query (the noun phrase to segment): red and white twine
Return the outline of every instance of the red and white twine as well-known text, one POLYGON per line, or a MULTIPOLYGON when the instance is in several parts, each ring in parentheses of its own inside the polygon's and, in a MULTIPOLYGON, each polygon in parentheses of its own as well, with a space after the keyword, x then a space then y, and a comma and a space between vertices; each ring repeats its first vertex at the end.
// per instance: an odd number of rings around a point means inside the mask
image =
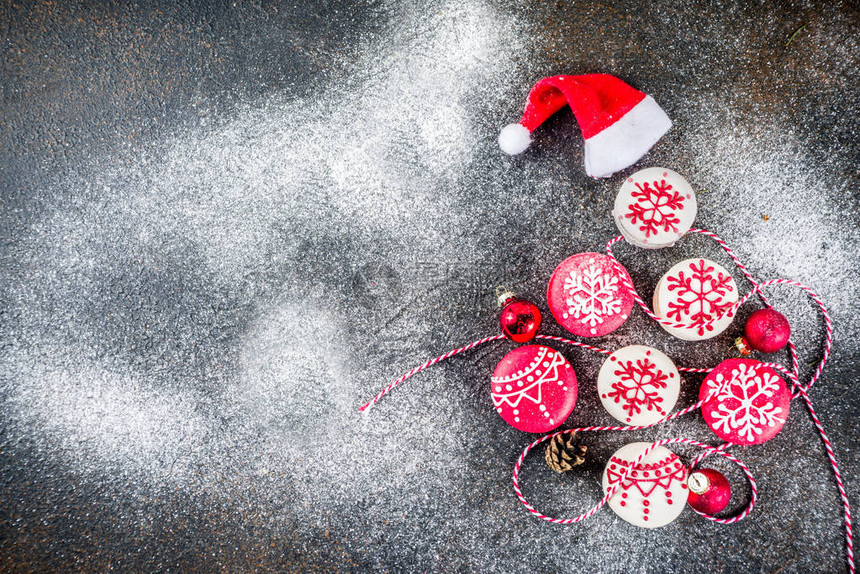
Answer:
MULTIPOLYGON (((689 233, 701 234, 712 239, 720 245, 751 285, 751 290, 734 304, 728 312, 734 315, 739 307, 757 294, 766 307, 772 307, 763 292, 764 288, 776 285, 789 285, 803 290, 818 306, 824 319, 826 338, 822 357, 808 383, 804 385, 799 382, 799 361, 796 347, 790 338, 788 344, 792 365, 791 370, 774 363, 762 363, 766 367, 780 371, 789 379, 793 398, 802 398, 824 445, 842 502, 846 544, 846 556, 849 572, 855 574, 853 550, 853 533, 849 501, 832 445, 807 393, 820 377, 829 356, 832 344, 832 322, 825 305, 815 291, 800 283, 787 279, 776 279, 758 282, 722 238, 707 230, 691 229, 689 233)), ((705 457, 716 454, 736 463, 747 477, 751 488, 751 502, 739 513, 729 518, 720 518, 695 511, 708 520, 725 524, 737 522, 750 514, 757 500, 757 488, 753 475, 747 466, 727 451, 731 444, 727 442, 716 447, 685 438, 663 439, 650 444, 630 466, 625 469, 617 482, 609 488, 602 499, 583 514, 572 518, 555 518, 543 514, 532 506, 524 496, 519 484, 519 473, 525 458, 532 449, 556 436, 576 432, 613 431, 635 431, 655 426, 697 410, 710 396, 648 425, 628 426, 590 426, 555 431, 534 441, 523 450, 513 469, 513 486, 517 496, 529 512, 541 520, 561 524, 580 522, 592 516, 606 504, 629 473, 656 447, 668 444, 688 444, 703 450, 689 465, 688 470, 694 469, 705 457)), ((360 407, 360 411, 365 412, 400 384, 430 366, 487 343, 505 339, 505 335, 495 335, 477 340, 429 360, 407 372, 383 389, 369 401, 360 407)), ((648 317, 666 326, 683 329, 691 326, 666 320, 655 315, 638 293, 634 285, 626 280, 626 273, 620 273, 622 281, 635 301, 648 317)), ((578 347, 609 356, 612 351, 563 337, 538 334, 536 338, 578 347)), ((611 248, 624 238, 618 235, 606 244, 606 254, 620 266, 611 248)), ((679 367, 680 372, 709 373, 712 368, 679 367)), ((706 328, 719 318, 695 327, 706 328)))

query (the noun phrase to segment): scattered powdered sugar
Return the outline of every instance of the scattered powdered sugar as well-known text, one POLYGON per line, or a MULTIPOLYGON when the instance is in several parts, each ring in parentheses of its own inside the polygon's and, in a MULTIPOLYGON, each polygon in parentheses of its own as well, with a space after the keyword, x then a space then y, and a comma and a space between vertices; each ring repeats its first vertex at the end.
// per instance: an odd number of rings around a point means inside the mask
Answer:
MULTIPOLYGON (((860 236, 860 230, 854 223, 860 216, 853 192, 843 178, 838 177, 827 162, 815 160, 802 146, 793 127, 782 123, 762 124, 733 112, 718 101, 709 99, 698 102, 699 109, 684 136, 697 159, 688 177, 701 189, 709 189, 699 197, 703 207, 698 225, 715 230, 726 239, 758 279, 787 278, 804 283, 819 294, 836 318, 851 317, 857 308, 857 286, 851 278, 860 273, 860 263, 855 252, 860 236)), ((813 361, 820 345, 821 318, 816 308, 798 289, 774 285, 765 292, 790 318, 801 350, 813 361)), ((840 343, 852 345, 860 336, 860 326, 854 321, 841 320, 836 325, 840 343)))
MULTIPOLYGON (((31 355, 15 356, 19 370, 19 391, 5 406, 16 422, 38 429, 39 439, 81 472, 110 476, 131 475, 157 484, 167 482, 183 483, 189 480, 191 471, 187 461, 198 453, 205 436, 207 422, 196 412, 197 402, 195 397, 178 389, 161 390, 153 388, 127 369, 110 369, 83 359, 58 364, 41 363, 42 357, 31 355)), ((72 346, 58 349, 42 349, 45 360, 62 360, 69 356, 82 356, 72 346)))
MULTIPOLYGON (((698 158, 691 175, 701 187, 710 189, 702 198, 708 207, 706 215, 723 223, 724 234, 734 233, 736 243, 771 272, 775 270, 802 281, 816 281, 819 288, 830 292, 847 291, 838 289, 841 275, 826 272, 833 269, 845 269, 856 262, 851 246, 858 235, 857 227, 849 224, 857 215, 857 206, 847 200, 845 184, 831 173, 828 165, 814 160, 801 146, 791 126, 782 124, 762 126, 734 115, 726 108, 712 115, 702 112, 700 119, 685 135, 698 158), (727 122, 730 126, 718 127, 717 122, 727 122)), ((698 103, 704 109, 725 107, 719 101, 711 100, 698 103)))
MULTIPOLYGON (((364 60, 350 78, 306 100, 276 96, 240 113, 224 125, 190 131, 152 153, 94 160, 88 171, 56 184, 53 209, 20 240, 19 282, 12 286, 18 342, 5 350, 4 410, 14 415, 6 422, 22 441, 38 451, 38 464, 61 463, 86 480, 98 482, 119 474, 157 490, 167 485, 192 492, 201 488, 238 506, 243 496, 256 496, 313 525, 350 511, 360 497, 384 484, 391 504, 417 512, 435 493, 453 490, 469 460, 451 429, 458 421, 412 404, 369 419, 356 412, 368 385, 357 383, 361 375, 380 381, 377 364, 352 366, 372 333, 350 332, 350 322, 367 321, 367 310, 346 308, 341 300, 353 295, 352 275, 384 241, 380 258, 396 268, 442 258, 450 234, 462 265, 474 265, 477 249, 454 189, 486 134, 478 121, 498 104, 512 81, 519 41, 516 23, 484 4, 450 2, 396 14, 383 40, 374 37, 358 50, 364 60), (410 449, 389 439, 390 432, 410 436, 410 449), (420 475, 420 498, 408 500, 420 475), (423 475, 431 459, 433 476, 423 475)), ((443 390, 436 401, 457 414, 458 393, 443 390)), ((425 379, 436 387, 457 388, 438 373, 425 379)), ((390 506, 372 512, 373 520, 384 520, 393 510, 390 506)), ((405 328, 403 338, 423 331, 405 328)), ((272 514, 273 525, 286 519, 272 514)))
MULTIPOLYGON (((309 98, 296 101, 276 97, 246 112, 223 127, 176 140, 157 164, 148 167, 133 183, 135 194, 126 200, 126 218, 135 220, 134 225, 164 229, 168 220, 199 248, 205 250, 207 265, 220 274, 239 275, 259 266, 265 255, 291 258, 301 243, 288 241, 272 229, 288 234, 297 226, 337 236, 347 232, 332 226, 347 223, 352 241, 369 242, 384 233, 416 248, 429 249, 444 237, 406 232, 422 223, 431 230, 469 225, 457 213, 455 196, 439 191, 455 184, 464 166, 474 159, 476 141, 485 137, 478 129, 479 113, 498 100, 487 80, 503 81, 513 65, 510 54, 518 48, 511 23, 499 21, 492 9, 482 4, 443 4, 422 19, 412 13, 397 16, 382 46, 377 39, 357 48, 366 60, 354 75, 309 98)), ((126 171, 108 178, 128 177, 126 171)))

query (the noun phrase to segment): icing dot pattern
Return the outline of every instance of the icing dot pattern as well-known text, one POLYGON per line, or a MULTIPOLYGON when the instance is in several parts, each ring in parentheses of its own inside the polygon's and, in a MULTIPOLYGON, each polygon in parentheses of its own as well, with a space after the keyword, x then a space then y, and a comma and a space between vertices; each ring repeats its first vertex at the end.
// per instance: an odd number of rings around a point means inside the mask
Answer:
POLYGON ((491 396, 495 409, 509 425, 526 432, 547 432, 561 425, 571 413, 576 403, 578 388, 576 375, 571 365, 558 351, 539 345, 529 345, 515 349, 506 355, 498 364, 491 379, 491 396))
MULTIPOLYGON (((622 519, 636 526, 647 528, 655 528, 664 526, 674 521, 684 508, 683 503, 675 504, 675 500, 685 501, 687 496, 687 469, 681 462, 679 457, 663 446, 657 446, 633 468, 608 502, 608 506, 622 519)), ((619 481, 622 474, 630 468, 633 462, 650 444, 643 442, 634 442, 623 447, 612 455, 604 470, 602 482, 604 494, 619 481)))

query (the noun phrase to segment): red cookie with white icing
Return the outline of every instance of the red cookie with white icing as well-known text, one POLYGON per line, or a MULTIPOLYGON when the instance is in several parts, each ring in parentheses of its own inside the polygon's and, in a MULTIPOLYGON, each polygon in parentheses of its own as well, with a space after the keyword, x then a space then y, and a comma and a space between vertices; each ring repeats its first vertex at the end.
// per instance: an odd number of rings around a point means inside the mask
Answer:
POLYGON ((671 246, 689 230, 696 216, 697 208, 695 193, 685 178, 672 170, 656 167, 641 170, 631 175, 622 185, 616 198, 613 211, 614 220, 625 239, 630 243, 639 247, 653 249, 671 246))
POLYGON ((588 337, 596 337, 610 333, 622 325, 629 316, 634 303, 633 298, 625 284, 632 284, 629 274, 619 263, 608 256, 596 253, 580 253, 565 260, 556 268, 550 280, 548 288, 548 304, 551 312, 560 325, 573 334, 588 337))
POLYGON ((738 288, 730 273, 715 262, 702 258, 683 260, 674 266, 659 280, 653 296, 654 313, 660 317, 688 327, 677 327, 660 324, 667 332, 683 340, 694 341, 709 339, 723 332, 731 323, 734 316, 734 305, 738 300, 738 288))
POLYGON ((752 359, 730 359, 722 362, 705 378, 700 389, 699 401, 711 397, 701 407, 703 418, 714 433, 725 441, 740 445, 760 444, 772 438, 781 431, 789 412, 791 395, 784 381, 775 371, 752 359))
MULTIPOLYGON (((622 519, 636 526, 647 528, 656 528, 672 523, 683 510, 688 497, 687 484, 687 468, 676 455, 663 446, 657 446, 634 467, 620 485, 608 502, 609 507, 622 519)), ((650 443, 634 442, 623 447, 614 453, 604 469, 602 481, 604 495, 614 485, 619 482, 624 471, 630 468, 635 460, 647 447, 650 443)))
POLYGON ((541 433, 553 430, 564 422, 573 410, 576 403, 578 391, 576 374, 568 361, 557 351, 544 346, 530 345, 517 348, 506 355, 498 364, 491 379, 491 396, 496 410, 509 425, 526 432, 541 433))
POLYGON ((644 345, 631 345, 617 350, 608 357, 600 369, 597 380, 597 390, 603 406, 612 417, 627 425, 645 425, 654 423, 669 414, 677 401, 680 389, 680 374, 671 359, 659 350, 644 345))

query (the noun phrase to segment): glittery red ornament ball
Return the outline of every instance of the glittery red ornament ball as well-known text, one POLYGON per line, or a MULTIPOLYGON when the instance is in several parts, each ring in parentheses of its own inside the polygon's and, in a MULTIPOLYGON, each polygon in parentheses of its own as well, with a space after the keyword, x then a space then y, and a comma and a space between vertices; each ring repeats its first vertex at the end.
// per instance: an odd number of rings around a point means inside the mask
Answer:
POLYGON ((745 338, 749 345, 754 349, 764 353, 773 353, 783 348, 788 342, 791 331, 788 321, 781 313, 773 309, 767 308, 758 310, 751 314, 745 325, 745 338))
POLYGON ((702 513, 712 515, 720 512, 725 509, 731 499, 731 490, 729 482, 724 475, 713 469, 700 469, 691 473, 688 479, 688 504, 695 510, 702 513))
POLYGON ((524 343, 532 340, 537 335, 540 328, 542 317, 540 310, 531 302, 519 299, 511 299, 504 307, 500 316, 500 326, 503 333, 506 337, 518 343, 524 343))

